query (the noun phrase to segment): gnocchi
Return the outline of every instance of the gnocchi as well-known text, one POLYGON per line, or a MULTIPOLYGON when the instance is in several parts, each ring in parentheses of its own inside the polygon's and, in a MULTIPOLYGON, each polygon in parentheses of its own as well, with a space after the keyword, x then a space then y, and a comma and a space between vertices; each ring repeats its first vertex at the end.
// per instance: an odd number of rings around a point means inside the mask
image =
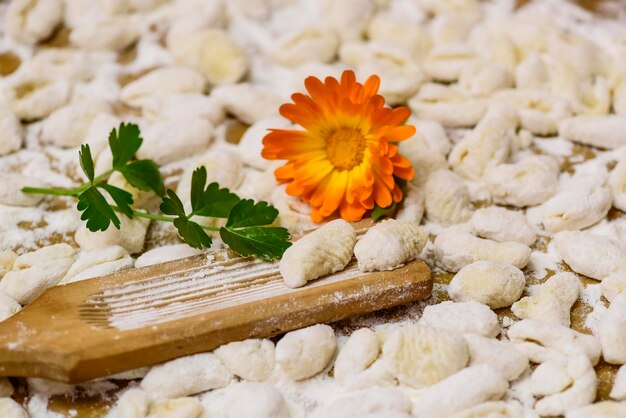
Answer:
POLYGON ((127 250, 120 246, 113 246, 104 248, 93 250, 82 253, 72 265, 60 283, 61 284, 74 282, 94 277, 106 275, 133 267, 134 261, 129 255, 127 250))
POLYGON ((626 274, 623 272, 619 272, 617 273, 612 273, 607 276, 602 280, 601 285, 602 292, 604 297, 611 303, 618 295, 622 293, 626 293, 626 274))
POLYGON ((204 253, 202 252, 204 251, 193 248, 186 244, 175 244, 171 245, 165 245, 145 252, 138 257, 135 262, 135 267, 138 268, 166 262, 180 259, 204 253))
POLYGON ((408 101, 409 106, 418 118, 434 120, 449 128, 467 128, 476 125, 483 116, 488 108, 485 99, 475 98, 471 98, 464 94, 449 87, 443 85, 427 83, 421 86, 417 94, 408 101))
POLYGON ((57 109, 66 104, 69 100, 72 88, 71 84, 66 80, 60 79, 54 80, 31 74, 26 72, 15 78, 3 89, 4 97, 7 107, 17 115, 22 121, 31 121, 43 118, 47 116, 57 109))
POLYGON ((14 152, 20 149, 22 145, 24 132, 19 120, 11 110, 4 106, 0 106, 0 157, 14 152))
POLYGON ((147 101, 160 96, 171 94, 198 94, 204 91, 206 82, 203 76, 196 71, 185 67, 175 66, 158 68, 125 85, 121 90, 119 96, 121 101, 130 106, 135 106, 140 107, 147 101))
POLYGON ((529 367, 529 359, 527 355, 514 347, 511 343, 485 337, 472 333, 467 333, 463 335, 468 345, 470 356, 470 366, 481 364, 487 364, 492 367, 501 374, 506 379, 510 381, 515 380, 523 374, 529 367))
POLYGON ((290 409, 282 393, 272 385, 264 383, 248 383, 246 382, 238 385, 225 396, 223 413, 224 418, 252 418, 256 417, 263 418, 291 418, 290 409))
POLYGON ((497 316, 488 306, 477 302, 456 302, 446 301, 435 305, 427 306, 424 310, 419 322, 425 325, 454 332, 473 333, 489 337, 496 337, 500 332, 500 328, 497 316))
POLYGON ((114 17, 108 17, 94 21, 90 21, 88 24, 82 23, 73 27, 69 37, 70 42, 76 46, 86 50, 99 51, 120 51, 137 41, 140 34, 135 28, 132 17, 128 16, 118 16, 114 17))
POLYGON ((374 332, 367 328, 361 328, 351 334, 337 356, 334 366, 334 378, 339 382, 343 384, 350 378, 364 371, 374 363, 378 357, 380 352, 380 346, 378 338, 374 332))
POLYGON ((312 418, 353 418, 386 416, 394 418, 409 418, 411 415, 411 400, 401 391, 394 388, 376 388, 362 391, 338 398, 327 405, 317 410, 312 416, 312 418))
POLYGON ((609 395, 612 399, 618 400, 622 400, 622 401, 626 400, 626 365, 622 365, 619 369, 615 377, 613 385, 611 391, 609 395))
POLYGON ((522 213, 495 206, 478 209, 473 215, 471 219, 473 232, 479 237, 489 239, 500 242, 505 242, 509 241, 521 243, 530 247, 536 240, 537 236, 533 229, 529 224, 526 218, 522 213))
POLYGON ((609 149, 615 149, 626 145, 626 139, 620 133, 626 129, 626 117, 617 115, 597 116, 590 116, 578 116, 561 121, 559 125, 559 135, 564 138, 572 141, 600 148, 609 149))
POLYGON ((86 136, 93 121, 100 113, 108 113, 110 110, 110 106, 103 102, 95 100, 84 100, 86 101, 74 102, 60 108, 51 113, 47 119, 43 122, 41 137, 44 142, 48 142, 61 147, 72 147, 80 145, 86 136))
MULTIPOLYGON (((0 291, 0 322, 5 320, 12 316, 21 310, 21 306, 16 300, 0 291)), ((0 393, 0 397, 5 396, 0 393)), ((0 382, 2 382, 1 378, 0 382)))
POLYGON ((619 294, 611 303, 607 311, 601 319, 598 330, 599 339, 602 346, 602 353, 605 361, 612 364, 626 364, 626 294, 619 294))
POLYGON ((5 24, 9 34, 18 41, 29 44, 34 44, 50 36, 61 22, 63 17, 63 5, 61 0, 17 0, 10 3, 7 11, 5 24))
POLYGON ((294 380, 301 380, 309 378, 323 371, 330 363, 335 353, 337 344, 335 334, 333 330, 330 326, 320 324, 287 333, 276 345, 275 356, 276 354, 276 362, 285 375, 294 380))
POLYGON ((404 198, 395 216, 395 219, 402 222, 408 222, 419 225, 423 217, 425 206, 425 200, 424 193, 418 188, 412 184, 407 184, 404 198))
POLYGON ((471 218, 473 211, 470 199, 469 191, 463 180, 458 175, 451 171, 447 170, 437 170, 429 176, 424 187, 426 217, 431 221, 446 225, 461 223, 465 222, 471 218))
POLYGON ((141 252, 144 246, 145 239, 150 221, 149 219, 139 218, 130 219, 124 216, 120 216, 120 229, 115 228, 112 224, 106 231, 91 232, 83 225, 78 229, 75 235, 75 242, 84 250, 93 250, 110 246, 120 246, 127 250, 130 254, 135 254, 141 252))
POLYGON ((274 368, 275 360, 275 348, 273 342, 267 339, 250 339, 242 341, 229 343, 220 347, 213 352, 223 363, 232 374, 248 381, 263 381, 269 378, 274 368))

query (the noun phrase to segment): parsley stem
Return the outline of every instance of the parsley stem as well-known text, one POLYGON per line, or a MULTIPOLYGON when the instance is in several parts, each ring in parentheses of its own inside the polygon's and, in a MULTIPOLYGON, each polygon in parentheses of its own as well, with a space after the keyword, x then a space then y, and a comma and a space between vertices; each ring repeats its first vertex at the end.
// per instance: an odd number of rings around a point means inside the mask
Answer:
MULTIPOLYGON (((149 219, 157 221, 172 222, 177 218, 171 217, 139 211, 133 210, 133 217, 137 217, 142 218, 149 219)), ((203 229, 211 231, 219 232, 221 228, 200 225, 203 229)), ((111 207, 115 212, 123 213, 120 208, 112 204, 111 207)))
POLYGON ((50 188, 43 188, 25 187, 20 190, 24 193, 37 194, 57 195, 60 196, 71 196, 75 198, 76 194, 74 189, 50 188))

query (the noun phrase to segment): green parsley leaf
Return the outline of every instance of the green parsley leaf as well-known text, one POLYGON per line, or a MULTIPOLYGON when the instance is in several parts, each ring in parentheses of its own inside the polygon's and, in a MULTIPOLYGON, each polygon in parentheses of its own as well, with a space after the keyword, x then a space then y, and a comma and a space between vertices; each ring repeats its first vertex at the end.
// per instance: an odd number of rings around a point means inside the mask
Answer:
POLYGON ((82 192, 78 197, 79 201, 77 207, 78 210, 82 212, 81 219, 87 221, 86 225, 89 230, 93 232, 107 230, 111 221, 118 230, 120 227, 120 221, 111 207, 102 194, 94 186, 82 192))
POLYGON ((179 217, 173 221, 174 225, 177 229, 181 237, 186 243, 192 247, 200 249, 210 247, 212 243, 211 239, 205 231, 198 223, 191 221, 185 217, 179 217))
POLYGON ((279 227, 251 227, 243 229, 234 229, 227 227, 220 228, 220 236, 224 242, 232 249, 242 256, 246 256, 255 255, 264 259, 282 258, 283 252, 292 244, 288 241, 289 237, 289 233, 287 229, 279 227))
POLYGON ((268 225, 274 222, 279 213, 277 209, 263 201, 255 203, 253 200, 247 199, 242 200, 233 207, 227 220, 226 227, 230 229, 248 227, 268 225))
POLYGON ((157 164, 151 160, 139 160, 130 162, 126 165, 116 168, 132 186, 144 191, 154 191, 157 195, 162 196, 165 194, 165 187, 157 164))
POLYGON ((130 205, 132 205, 133 201, 132 194, 120 188, 104 183, 97 186, 107 191, 118 207, 123 214, 132 219, 133 217, 133 210, 130 205))
POLYGON ((220 188, 218 184, 214 182, 205 187, 207 178, 206 168, 202 166, 195 170, 192 175, 191 186, 191 198, 192 210, 194 215, 221 218, 228 218, 231 211, 236 204, 240 201, 239 197, 225 188, 220 188))
POLYGON ((94 165, 92 155, 88 144, 82 144, 79 153, 80 164, 83 171, 92 184, 95 176, 94 165))
POLYGON ((141 145, 143 141, 140 135, 139 127, 135 124, 125 123, 121 123, 116 131, 114 128, 109 135, 109 144, 113 158, 112 163, 113 169, 117 169, 125 165, 135 154, 141 145))
POLYGON ((376 221, 383 217, 390 217, 395 212, 397 205, 395 202, 389 206, 385 208, 382 208, 377 205, 376 204, 373 210, 372 209, 371 216, 374 221, 376 221))
POLYGON ((169 189, 167 191, 167 196, 163 198, 159 208, 161 212, 167 215, 172 215, 186 218, 184 206, 180 199, 173 190, 169 189))

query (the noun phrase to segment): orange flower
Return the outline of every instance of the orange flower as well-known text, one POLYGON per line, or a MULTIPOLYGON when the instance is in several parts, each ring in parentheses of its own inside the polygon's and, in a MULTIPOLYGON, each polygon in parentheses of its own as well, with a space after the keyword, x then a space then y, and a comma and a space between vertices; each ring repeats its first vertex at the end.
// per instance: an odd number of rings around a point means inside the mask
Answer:
POLYGON ((398 153, 398 147, 394 143, 404 140, 415 134, 415 127, 403 124, 411 114, 407 107, 390 108, 384 107, 384 98, 377 94, 380 80, 376 75, 370 76, 364 84, 357 83, 353 71, 344 71, 340 81, 328 76, 324 82, 314 77, 308 77, 304 82, 309 95, 298 93, 292 95, 293 102, 280 106, 280 114, 292 122, 301 126, 306 130, 293 130, 273 129, 264 137, 262 157, 272 160, 287 160, 286 164, 275 170, 275 176, 280 183, 289 183, 285 191, 292 196, 298 196, 313 207, 311 217, 314 222, 319 222, 337 212, 345 220, 356 221, 362 218, 366 211, 374 208, 374 204, 384 208, 402 200, 402 192, 393 176, 410 181, 415 173, 409 161, 398 153))

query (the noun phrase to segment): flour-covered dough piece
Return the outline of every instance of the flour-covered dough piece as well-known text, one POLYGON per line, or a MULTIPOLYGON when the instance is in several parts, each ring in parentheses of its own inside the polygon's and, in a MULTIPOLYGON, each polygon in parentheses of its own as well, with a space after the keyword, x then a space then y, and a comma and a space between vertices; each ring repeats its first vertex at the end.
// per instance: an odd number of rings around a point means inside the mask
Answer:
POLYGON ((475 262, 464 267, 454 276, 448 287, 448 292, 452 300, 457 302, 472 301, 488 305, 492 309, 510 306, 520 298, 525 286, 525 277, 523 272, 515 266, 506 263, 483 260, 475 262))
POLYGON ((497 315, 487 306, 481 303, 473 302, 456 302, 447 301, 434 305, 429 305, 424 310, 419 323, 440 329, 444 329, 455 332, 472 333, 489 337, 496 337, 500 331, 497 315))
POLYGON ((0 250, 0 279, 9 271, 11 270, 18 256, 13 250, 0 250))
POLYGON ((588 357, 592 364, 596 365, 600 358, 601 348, 599 341, 593 336, 580 333, 567 327, 543 322, 532 319, 525 319, 513 324, 508 331, 508 336, 511 342, 520 350, 528 354, 532 362, 539 363, 563 356, 569 356, 584 355, 588 357))
POLYGON ((27 187, 46 187, 47 185, 42 181, 17 172, 10 172, 6 173, 0 173, 0 183, 2 186, 0 189, 0 204, 11 206, 35 206, 43 200, 43 195, 26 193, 22 192, 22 188, 27 187))
POLYGON ((214 125, 219 125, 224 121, 225 113, 222 105, 216 98, 198 93, 182 93, 178 94, 157 95, 142 102, 142 112, 143 116, 148 122, 153 123, 168 120, 175 120, 188 117, 195 117, 208 120, 214 125))
POLYGON ((567 418, 620 418, 626 416, 626 402, 602 401, 589 405, 573 409, 567 412, 565 416, 567 418))
POLYGON ((613 198, 613 206, 623 211, 626 211, 626 152, 623 152, 616 166, 614 167, 609 176, 608 185, 611 191, 613 198))
POLYGON ((564 415, 570 410, 592 403, 596 397, 597 381, 595 371, 587 356, 582 355, 567 358, 565 361, 567 374, 571 382, 564 391, 546 396, 536 402, 534 409, 542 416, 551 416, 564 415))
POLYGON ((466 44, 451 42, 449 43, 437 44, 429 53, 424 62, 424 69, 428 76, 437 81, 446 82, 450 82, 458 80, 463 70, 474 61, 477 57, 476 53, 472 47, 466 44))
POLYGON ((467 221, 472 215, 473 210, 468 189, 461 177, 453 172, 448 170, 438 170, 430 175, 424 187, 426 215, 429 220, 445 225, 461 223, 467 221))
POLYGON ((125 85, 120 92, 120 99, 126 104, 133 106, 141 106, 147 101, 155 97, 172 94, 193 93, 203 93, 206 83, 204 77, 199 73, 189 68, 177 66, 169 66, 156 69, 125 85))
POLYGON ((571 308, 578 298, 580 286, 579 280, 574 274, 566 272, 560 272, 551 277, 543 283, 538 291, 530 296, 525 297, 515 303, 511 306, 511 310, 518 318, 525 319, 534 319, 545 322, 570 327, 570 314, 571 308))
POLYGON ((61 22, 63 17, 63 5, 61 0, 16 0, 9 3, 5 17, 6 30, 11 36, 20 42, 30 44, 34 44, 49 37, 61 22))
POLYGON ((449 416, 449 418, 524 418, 524 409, 519 403, 510 401, 490 401, 469 408, 449 416))
POLYGON ((612 195, 609 189, 603 185, 601 180, 591 175, 584 175, 575 178, 562 187, 561 191, 538 207, 532 209, 528 214, 530 219, 535 219, 546 231, 554 233, 565 230, 573 230, 586 228, 598 222, 604 218, 612 206, 612 195))
POLYGON ((232 375, 215 355, 210 353, 202 353, 176 359, 153 367, 144 378, 141 383, 141 388, 156 398, 174 398, 191 395, 213 389, 227 386, 232 379, 232 375))
POLYGON ((261 119, 248 128, 241 138, 237 148, 242 158, 246 165, 253 167, 259 170, 264 170, 270 167, 270 161, 263 158, 261 154, 263 147, 263 139, 268 133, 270 129, 289 129, 293 126, 283 118, 275 117, 269 117, 271 118, 261 119))
POLYGON ((286 31, 276 39, 269 53, 276 62, 285 66, 294 67, 307 62, 330 62, 336 55, 339 44, 339 40, 335 32, 329 28, 322 25, 305 25, 296 27, 295 30, 286 31))
POLYGON ((215 85, 236 83, 248 72, 248 61, 244 51, 224 30, 215 28, 208 28, 199 30, 173 30, 168 37, 167 41, 168 47, 172 54, 179 62, 200 72, 204 75, 210 84, 215 85))
POLYGON ((418 257, 428 240, 427 236, 413 223, 389 219, 381 222, 370 229, 359 239, 354 248, 354 253, 358 262, 359 269, 364 272, 373 271, 393 270, 418 257))
POLYGON ((432 120, 436 121, 449 128, 466 128, 475 126, 485 113, 487 109, 487 105, 485 100, 476 98, 472 98, 448 86, 430 83, 422 85, 417 95, 416 95, 407 102, 417 118, 432 120))
POLYGON ((243 123, 250 125, 262 119, 275 116, 278 116, 278 109, 282 102, 281 97, 274 91, 262 85, 250 83, 238 83, 233 85, 222 85, 217 87, 211 91, 211 96, 220 101, 226 111, 234 116, 243 123))
POLYGON ((465 266, 479 260, 486 260, 511 264, 520 269, 524 268, 530 260, 531 249, 527 246, 516 242, 500 242, 479 238, 469 233, 450 228, 440 233, 434 241, 434 250, 435 258, 446 271, 453 272, 457 272, 465 266))
POLYGON ((0 292, 4 293, 23 305, 30 303, 49 288, 58 284, 73 263, 74 249, 67 244, 54 244, 20 256, 16 259, 12 270, 6 273, 0 282, 0 292))
POLYGON ((7 418, 29 418, 29 415, 16 401, 9 397, 0 398, 0 416, 7 418))
POLYGON ((91 232, 83 225, 78 229, 75 235, 76 243, 84 250, 92 250, 117 245, 123 247, 131 254, 135 254, 141 252, 143 248, 148 227, 150 223, 150 219, 138 218, 130 219, 123 215, 119 216, 121 225, 119 230, 112 225, 105 231, 91 232))
POLYGON ((385 340, 382 349, 382 357, 388 364, 392 372, 400 382, 418 388, 430 386, 455 373, 467 365, 469 358, 467 344, 461 335, 454 332, 418 324, 412 324, 392 331, 385 340))
POLYGON ((359 374, 368 368, 378 357, 380 350, 380 346, 378 338, 374 332, 367 328, 361 328, 351 334, 345 344, 339 352, 335 361, 333 374, 335 379, 342 384, 349 378, 359 374))
POLYGON ((425 199, 423 191, 410 183, 406 185, 404 198, 396 214, 395 219, 404 222, 410 222, 418 226, 422 220, 425 208, 425 199))
POLYGON ((423 390, 414 402, 413 412, 414 416, 422 418, 438 418, 449 415, 488 401, 501 399, 508 390, 509 385, 502 375, 487 364, 479 364, 464 369, 432 386, 423 390))
POLYGON ((40 75, 24 72, 13 78, 5 85, 3 90, 6 106, 11 110, 23 121, 31 121, 43 118, 47 116, 57 109, 66 104, 70 98, 72 87, 70 83, 66 80, 60 79, 55 80, 48 78, 44 75, 40 75))
POLYGON ((567 359, 564 357, 558 357, 539 364, 532 373, 530 377, 530 389, 534 396, 541 396, 552 395, 561 392, 574 382, 567 372, 567 359))
POLYGON ((515 85, 519 90, 539 89, 545 87, 549 80, 549 75, 545 59, 538 53, 534 53, 530 55, 515 68, 515 85))
POLYGON ((138 268, 180 259, 197 255, 202 253, 204 251, 190 247, 188 244, 171 244, 173 245, 168 245, 157 247, 142 254, 136 259, 134 267, 138 268))
POLYGON ((613 364, 626 364, 626 294, 619 294, 611 303, 607 311, 603 316, 598 327, 598 333, 602 348, 603 357, 606 362, 613 364))
POLYGON ((114 416, 118 418, 147 418, 151 404, 151 399, 147 392, 138 387, 134 387, 125 391, 119 398, 113 410, 114 416))
POLYGON ((549 199, 557 192, 559 185, 558 179, 559 167, 557 161, 551 156, 531 156, 511 164, 502 164, 485 170, 484 179, 495 203, 519 207, 534 206, 542 203, 549 199))
POLYGON ((601 280, 613 273, 621 271, 626 271, 626 251, 618 241, 612 238, 590 232, 582 231, 564 231, 555 235, 554 240, 555 247, 558 254, 565 263, 575 272, 597 280, 601 280))
POLYGON ((373 417, 408 418, 411 416, 411 401, 401 390, 394 388, 376 388, 355 392, 346 396, 335 399, 313 413, 311 418, 352 418, 373 417))
POLYGON ((530 246, 535 242, 537 237, 534 231, 523 214, 519 212, 495 206, 490 207, 478 209, 472 216, 471 221, 474 233, 480 237, 500 242, 514 241, 530 246))
POLYGON ((2 292, 0 292, 0 322, 12 316, 21 310, 21 306, 16 300, 2 292))
POLYGON ((304 286, 309 281, 344 269, 350 261, 356 241, 356 233, 353 227, 346 221, 339 219, 328 223, 301 238, 286 250, 279 264, 279 270, 286 285, 293 288, 304 286))
POLYGON ((0 157, 15 152, 21 148, 24 134, 22 125, 16 115, 4 105, 0 105, 0 157))
POLYGON ((399 143, 400 154, 406 157, 414 168, 414 176, 411 183, 421 188, 427 181, 431 174, 439 170, 444 170, 448 168, 446 157, 438 148, 425 141, 421 141, 417 138, 413 137, 399 143))
POLYGON ((236 376, 249 381, 263 381, 268 379, 274 367, 275 361, 275 348, 273 342, 267 339, 246 339, 248 340, 234 342, 221 346, 213 352, 224 364, 229 371, 236 376))
POLYGON ((294 331, 288 333, 277 343, 275 353, 277 362, 283 372, 292 380, 301 380, 309 378, 321 372, 328 366, 334 355, 337 347, 336 338, 333 329, 327 325, 319 324, 313 326, 294 331))
POLYGON ((72 147, 80 145, 86 136, 93 120, 101 113, 106 113, 110 111, 110 106, 102 101, 89 99, 75 102, 55 110, 43 123, 41 136, 43 141, 62 147, 72 147))
POLYGON ((134 261, 126 249, 120 246, 113 246, 100 249, 96 249, 82 253, 72 265, 60 283, 61 284, 69 283, 109 274, 119 271, 131 268, 133 267, 134 261))
POLYGON ((472 131, 453 147, 449 157, 449 162, 454 171, 466 178, 473 180, 478 180, 483 176, 485 169, 504 163, 508 159, 515 137, 518 121, 517 113, 513 107, 504 103, 500 103, 491 107, 472 131))
POLYGON ((622 272, 612 273, 602 280, 601 285, 602 292, 604 297, 611 303, 619 294, 626 293, 626 273, 622 272))
POLYGON ((219 416, 226 418, 290 418, 291 415, 289 407, 282 393, 272 385, 267 383, 247 383, 238 384, 225 395, 223 414, 219 416))
POLYGON ((626 116, 612 115, 604 116, 578 116, 564 120, 559 125, 559 134, 562 138, 592 146, 605 149, 615 149, 626 145, 626 139, 621 133, 626 130, 626 116))
POLYGON ((513 79, 511 72, 504 65, 481 61, 476 61, 471 63, 462 70, 459 76, 459 86, 470 95, 475 96, 488 96, 499 90, 512 87, 513 79))
POLYGON ((370 19, 376 7, 374 1, 370 0, 350 0, 342 2, 337 2, 330 0, 324 0, 321 5, 320 10, 326 21, 342 39, 344 41, 357 40, 361 38, 370 19))
POLYGON ((151 405, 149 418, 201 418, 204 411, 203 407, 199 399, 191 397, 180 397, 182 398, 170 399, 156 399, 151 405))
POLYGON ((112 16, 88 22, 84 22, 72 28, 69 37, 70 43, 82 49, 92 51, 120 51, 134 43, 139 38, 140 34, 136 27, 135 20, 130 16, 112 16))
POLYGON ((195 155, 199 154, 207 149, 211 143, 214 137, 214 128, 210 122, 204 119, 198 118, 185 118, 183 119, 166 121, 149 125, 142 129, 142 135, 144 139, 143 146, 137 151, 137 157, 143 159, 151 159, 160 164, 165 164, 195 155))
POLYGON ((517 379, 529 366, 529 359, 527 355, 514 347, 511 343, 481 336, 473 333, 465 333, 464 336, 468 346, 470 355, 470 365, 483 364, 488 364, 496 370, 501 373, 503 377, 510 381, 517 379))
POLYGON ((609 395, 612 399, 626 401, 626 365, 622 365, 619 369, 615 377, 611 391, 609 395))

